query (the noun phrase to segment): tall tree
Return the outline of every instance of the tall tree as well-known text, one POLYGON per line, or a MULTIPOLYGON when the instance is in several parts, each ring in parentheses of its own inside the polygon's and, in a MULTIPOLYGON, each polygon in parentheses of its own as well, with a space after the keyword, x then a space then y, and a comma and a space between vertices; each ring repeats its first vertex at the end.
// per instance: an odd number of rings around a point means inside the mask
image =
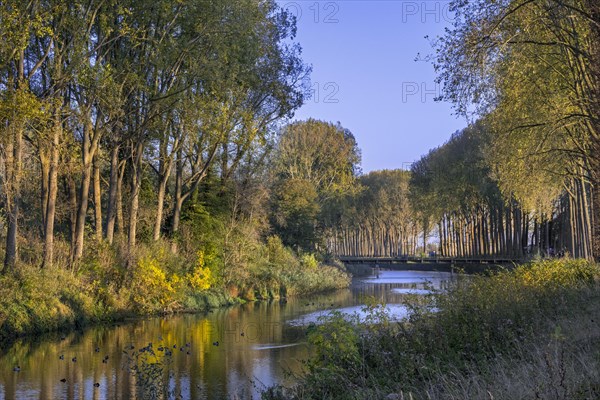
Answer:
POLYGON ((275 149, 273 164, 273 169, 275 192, 274 205, 274 221, 275 231, 284 239, 284 243, 300 249, 312 251, 322 239, 324 225, 317 225, 318 214, 326 204, 356 190, 355 182, 360 160, 360 154, 354 137, 351 132, 340 125, 309 119, 310 120, 291 123, 283 128, 275 149), (304 246, 311 242, 309 247, 304 246), (303 188, 300 192, 297 188, 303 188))
MULTIPOLYGON (((594 2, 575 0, 509 0, 491 3, 481 0, 453 1, 451 7, 456 16, 453 27, 437 43, 436 68, 440 74, 439 79, 444 85, 443 98, 453 101, 460 113, 474 112, 485 117, 494 133, 493 149, 505 151, 490 153, 498 156, 492 162, 502 189, 507 197, 514 195, 530 208, 549 205, 547 199, 556 199, 557 195, 571 178, 591 180, 594 188, 598 188, 595 144, 599 135, 597 121, 597 95, 599 82, 594 71, 594 59, 598 45, 598 21, 597 6, 594 2)), ((594 195, 594 210, 600 200, 594 195)), ((599 237, 595 233, 593 241, 598 244, 599 237)), ((589 214, 592 210, 589 206, 583 211, 589 214)))

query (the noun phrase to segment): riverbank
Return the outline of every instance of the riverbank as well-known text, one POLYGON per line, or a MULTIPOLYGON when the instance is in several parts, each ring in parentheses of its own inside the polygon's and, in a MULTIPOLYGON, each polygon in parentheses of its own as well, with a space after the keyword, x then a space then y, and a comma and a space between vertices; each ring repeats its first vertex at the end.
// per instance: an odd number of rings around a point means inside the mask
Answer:
POLYGON ((274 387, 263 395, 268 399, 441 399, 474 398, 510 399, 519 398, 558 399, 591 399, 600 397, 600 356, 597 350, 600 344, 600 267, 580 260, 563 259, 538 261, 486 277, 477 276, 459 280, 447 292, 423 296, 413 296, 408 303, 413 313, 407 322, 396 323, 376 304, 369 308, 371 317, 363 321, 349 321, 335 314, 324 324, 312 329, 309 337, 317 356, 308 363, 306 372, 292 388, 274 387))
POLYGON ((350 278, 341 266, 320 264, 313 256, 298 257, 276 240, 270 240, 256 257, 256 264, 240 268, 237 273, 230 271, 224 272, 211 254, 200 252, 192 259, 174 255, 162 244, 147 248, 125 260, 113 247, 103 247, 98 253, 75 269, 52 268, 46 269, 23 265, 11 272, 0 275, 0 346, 5 346, 18 337, 54 331, 78 329, 95 324, 115 322, 130 318, 182 312, 204 312, 210 309, 249 301, 299 296, 343 288, 349 286, 350 278))

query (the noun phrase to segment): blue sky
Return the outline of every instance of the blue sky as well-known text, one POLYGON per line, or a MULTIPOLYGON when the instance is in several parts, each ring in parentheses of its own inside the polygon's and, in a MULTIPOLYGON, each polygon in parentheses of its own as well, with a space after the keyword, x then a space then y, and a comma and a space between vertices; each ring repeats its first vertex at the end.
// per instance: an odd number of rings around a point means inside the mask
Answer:
POLYGON ((400 1, 346 0, 330 1, 298 0, 280 0, 279 4, 297 16, 298 22, 297 40, 303 48, 303 59, 314 67, 311 78, 314 97, 296 112, 295 119, 315 118, 333 122, 339 122, 353 132, 362 151, 362 166, 364 172, 381 169, 406 168, 431 148, 441 145, 453 132, 467 125, 464 119, 455 117, 449 104, 433 101, 439 91, 435 84, 435 72, 430 62, 414 60, 419 53, 423 57, 433 52, 426 35, 432 38, 443 33, 450 20, 447 1, 400 1))

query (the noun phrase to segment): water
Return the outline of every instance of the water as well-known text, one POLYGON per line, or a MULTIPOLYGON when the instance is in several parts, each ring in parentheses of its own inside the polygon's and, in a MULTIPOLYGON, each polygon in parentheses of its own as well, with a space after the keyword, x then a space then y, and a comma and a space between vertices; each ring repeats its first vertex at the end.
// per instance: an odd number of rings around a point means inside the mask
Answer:
POLYGON ((98 327, 65 335, 59 333, 17 342, 9 349, 0 354, 0 399, 135 399, 136 380, 127 367, 131 354, 150 343, 161 359, 171 373, 169 380, 170 389, 185 399, 257 398, 261 389, 276 383, 290 383, 289 372, 301 373, 302 362, 311 356, 304 332, 307 324, 319 322, 319 317, 333 310, 360 314, 366 296, 385 302, 393 315, 400 319, 408 312, 401 304, 405 294, 424 294, 433 288, 444 288, 451 274, 438 272, 382 271, 381 275, 355 279, 351 288, 328 294, 299 299, 290 299, 286 302, 256 302, 218 310, 202 315, 192 314, 141 320, 108 327, 98 327), (166 348, 172 353, 172 357, 163 357, 166 348), (13 370, 18 365, 21 371, 13 370))

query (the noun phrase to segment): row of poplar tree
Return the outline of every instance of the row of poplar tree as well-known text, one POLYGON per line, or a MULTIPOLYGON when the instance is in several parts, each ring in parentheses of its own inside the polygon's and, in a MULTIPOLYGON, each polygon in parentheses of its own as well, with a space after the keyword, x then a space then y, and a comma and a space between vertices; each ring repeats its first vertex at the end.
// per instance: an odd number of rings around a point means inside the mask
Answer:
MULTIPOLYGON (((329 246, 338 255, 398 255, 415 253, 416 235, 422 240, 421 251, 426 250, 430 235, 437 235, 440 254, 447 256, 503 256, 520 257, 536 254, 568 254, 578 257, 591 258, 600 256, 600 3, 594 0, 456 0, 449 3, 454 18, 451 26, 442 37, 431 39, 435 53, 431 56, 443 89, 439 99, 453 102, 457 114, 475 122, 463 131, 455 133, 447 143, 433 150, 413 164, 409 176, 402 180, 402 171, 391 171, 377 202, 372 199, 373 193, 353 198, 343 209, 343 218, 330 235, 329 246)), ((372 177, 361 178, 370 192, 372 177)))

